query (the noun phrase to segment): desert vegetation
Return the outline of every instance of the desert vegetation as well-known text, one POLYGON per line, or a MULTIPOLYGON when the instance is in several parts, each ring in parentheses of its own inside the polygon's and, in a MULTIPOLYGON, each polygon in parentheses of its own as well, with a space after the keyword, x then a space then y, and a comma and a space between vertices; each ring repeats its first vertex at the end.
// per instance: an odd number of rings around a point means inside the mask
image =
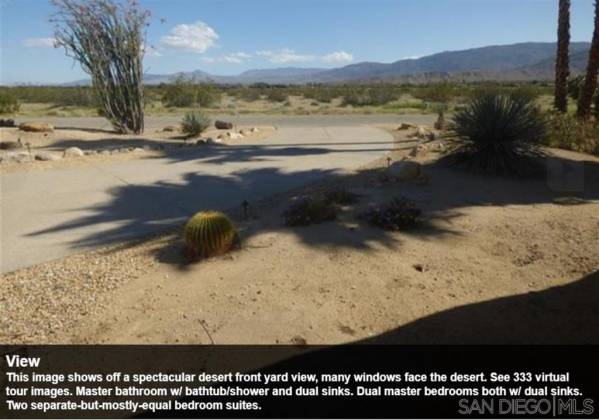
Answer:
MULTIPOLYGON (((177 77, 171 84, 149 85, 144 86, 146 112, 150 115, 167 114, 198 106, 209 111, 226 111, 233 100, 240 112, 259 112, 268 111, 270 106, 283 103, 289 99, 302 100, 301 105, 309 107, 310 103, 318 103, 309 110, 314 113, 327 112, 373 112, 393 113, 397 112, 436 113, 440 104, 445 104, 451 111, 482 91, 496 91, 501 93, 522 92, 537 99, 545 108, 552 93, 552 86, 548 83, 493 83, 489 82, 469 83, 391 84, 386 83, 353 85, 272 85, 259 84, 244 86, 210 84, 177 77), (257 107, 255 102, 263 102, 264 106, 257 107)), ((31 105, 47 105, 35 111, 45 114, 77 107, 93 115, 100 105, 94 94, 93 88, 88 86, 0 86, 0 95, 11 98, 24 106, 19 115, 27 115, 28 111, 32 113, 31 105)), ((2 114, 14 113, 14 110, 3 110, 2 114)), ((285 112, 285 109, 275 108, 275 112, 285 112)), ((288 113, 298 110, 289 108, 288 113)))
POLYGON ((196 214, 188 221, 184 228, 184 235, 187 255, 191 261, 196 261, 200 259, 220 255, 229 251, 239 239, 237 231, 232 222, 224 213, 213 211, 204 211, 196 214))
POLYGON ((200 111, 194 112, 189 112, 185 114, 181 122, 181 132, 188 137, 192 137, 200 135, 203 132, 210 127, 211 121, 208 116, 204 113, 200 111))
POLYGON ((91 78, 94 94, 100 106, 101 114, 108 119, 116 130, 123 133, 139 133, 143 131, 144 121, 144 102, 142 78, 143 71, 142 62, 145 45, 144 36, 149 12, 140 9, 138 3, 132 2, 125 6, 110 0, 96 0, 83 3, 72 0, 53 0, 57 11, 52 20, 56 26, 55 34, 56 46, 63 47, 68 55, 80 63, 82 68, 91 78))
POLYGON ((455 113, 448 137, 458 143, 454 153, 456 161, 471 168, 487 173, 506 174, 521 174, 534 166, 533 159, 544 155, 541 147, 547 136, 547 123, 544 117, 534 102, 527 96, 494 94, 486 93, 474 98, 468 106, 455 113))

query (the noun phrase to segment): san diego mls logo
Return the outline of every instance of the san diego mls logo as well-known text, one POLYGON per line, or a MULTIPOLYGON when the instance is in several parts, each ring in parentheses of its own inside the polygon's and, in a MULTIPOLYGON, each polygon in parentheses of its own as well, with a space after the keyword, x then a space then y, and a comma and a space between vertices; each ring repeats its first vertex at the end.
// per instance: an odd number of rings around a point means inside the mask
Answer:
POLYGON ((595 411, 595 403, 593 399, 561 398, 554 397, 538 399, 534 398, 528 398, 512 399, 508 398, 492 399, 460 399, 458 413, 464 415, 482 415, 486 414, 495 415, 545 415, 558 416, 565 415, 576 416, 574 415, 587 416, 592 415, 595 411))

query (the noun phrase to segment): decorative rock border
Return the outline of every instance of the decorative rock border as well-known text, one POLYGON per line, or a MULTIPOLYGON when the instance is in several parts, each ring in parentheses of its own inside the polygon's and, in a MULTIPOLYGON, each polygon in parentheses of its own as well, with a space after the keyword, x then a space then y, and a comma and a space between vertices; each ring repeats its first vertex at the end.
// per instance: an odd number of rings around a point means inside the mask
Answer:
POLYGON ((223 141, 219 138, 216 139, 210 138, 202 138, 189 142, 175 144, 171 143, 161 143, 154 145, 147 144, 142 147, 136 146, 112 146, 99 149, 83 150, 77 147, 69 147, 62 152, 50 150, 31 151, 31 153, 25 149, 11 150, 0 150, 0 164, 19 163, 24 163, 36 161, 57 161, 66 158, 78 158, 86 156, 102 155, 102 156, 132 153, 140 154, 155 151, 162 151, 166 149, 177 149, 210 145, 222 145, 223 141))

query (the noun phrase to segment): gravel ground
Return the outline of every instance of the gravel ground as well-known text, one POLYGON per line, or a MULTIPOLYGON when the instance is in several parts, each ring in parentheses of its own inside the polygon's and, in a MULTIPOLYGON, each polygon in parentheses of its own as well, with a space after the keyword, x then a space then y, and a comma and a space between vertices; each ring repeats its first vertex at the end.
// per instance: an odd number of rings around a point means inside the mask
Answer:
POLYGON ((156 263, 153 251, 163 243, 162 239, 126 246, 118 246, 72 256, 3 275, 0 281, 0 342, 29 344, 40 343, 48 344, 69 342, 69 332, 84 317, 106 308, 108 292, 115 290, 124 282, 140 276, 152 269, 156 263))

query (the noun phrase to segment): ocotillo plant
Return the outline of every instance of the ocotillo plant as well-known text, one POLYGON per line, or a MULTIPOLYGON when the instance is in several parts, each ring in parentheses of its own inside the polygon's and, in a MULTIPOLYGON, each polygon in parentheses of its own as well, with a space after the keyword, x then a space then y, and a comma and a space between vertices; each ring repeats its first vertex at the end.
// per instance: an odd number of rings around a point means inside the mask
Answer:
POLYGON ((57 11, 52 20, 55 24, 55 38, 57 47, 64 47, 67 55, 73 58, 81 64, 83 70, 91 76, 93 86, 101 107, 101 112, 111 123, 116 130, 123 133, 139 133, 143 131, 144 98, 142 80, 142 62, 144 50, 145 33, 149 12, 141 10, 137 0, 129 0, 127 4, 119 3, 113 0, 52 0, 57 11))

